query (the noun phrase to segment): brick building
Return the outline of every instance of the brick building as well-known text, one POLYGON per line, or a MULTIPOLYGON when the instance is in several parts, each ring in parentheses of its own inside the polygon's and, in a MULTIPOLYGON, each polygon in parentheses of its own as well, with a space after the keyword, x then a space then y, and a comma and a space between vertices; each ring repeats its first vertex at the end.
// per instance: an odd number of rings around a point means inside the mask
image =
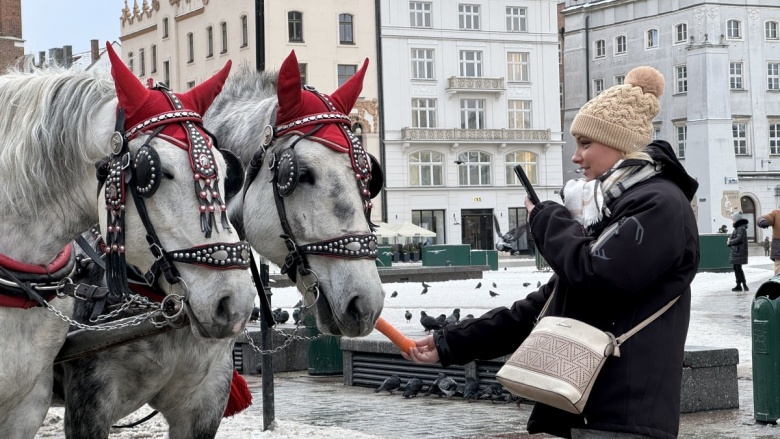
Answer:
POLYGON ((8 67, 15 64, 24 54, 24 41, 22 37, 21 0, 0 0, 0 72, 4 72, 8 67))

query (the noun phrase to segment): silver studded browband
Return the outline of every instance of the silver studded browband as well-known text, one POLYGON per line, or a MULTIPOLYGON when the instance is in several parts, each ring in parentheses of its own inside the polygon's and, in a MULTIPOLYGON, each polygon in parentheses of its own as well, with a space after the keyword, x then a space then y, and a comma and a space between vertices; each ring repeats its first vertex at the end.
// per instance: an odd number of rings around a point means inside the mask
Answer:
POLYGON ((375 259, 377 256, 377 239, 375 235, 371 234, 369 235, 352 235, 314 243, 311 244, 299 245, 302 253, 309 254, 329 256, 336 256, 346 258, 358 258, 375 259))
POLYGON ((126 132, 125 137, 129 140, 133 138, 136 134, 143 129, 147 129, 158 125, 171 123, 175 121, 180 122, 184 120, 194 121, 202 124, 201 115, 193 111, 169 111, 157 115, 142 122, 133 127, 126 132))
POLYGON ((249 268, 251 247, 245 242, 239 242, 237 243, 223 243, 209 244, 186 249, 167 252, 170 260, 176 262, 180 262, 204 265, 212 268, 225 269, 245 269, 249 268))

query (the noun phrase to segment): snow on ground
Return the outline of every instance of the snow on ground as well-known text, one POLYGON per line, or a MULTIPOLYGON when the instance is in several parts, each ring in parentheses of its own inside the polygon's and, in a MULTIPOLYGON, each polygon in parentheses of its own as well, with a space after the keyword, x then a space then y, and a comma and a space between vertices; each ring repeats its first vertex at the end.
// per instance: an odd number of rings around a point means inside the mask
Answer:
MULTIPOLYGON (((386 295, 383 317, 411 338, 422 338, 425 334, 419 322, 420 311, 425 310, 429 315, 450 314, 454 308, 460 308, 462 317, 471 314, 478 316, 498 306, 507 306, 535 290, 538 282, 546 283, 552 272, 538 272, 534 266, 523 266, 484 272, 483 279, 457 280, 442 282, 429 282, 428 292, 423 295, 421 283, 384 283, 386 295), (414 315, 408 323, 403 315, 407 309, 414 315), (497 297, 490 297, 489 290, 499 293, 497 297), (398 297, 390 297, 395 290, 398 297), (480 281, 481 287, 475 288, 480 281)), ((730 291, 735 284, 733 273, 698 273, 693 282, 692 312, 687 345, 737 348, 739 352, 739 376, 749 378, 752 367, 751 357, 750 310, 752 299, 758 286, 772 276, 771 262, 765 257, 753 257, 744 270, 752 291, 739 293, 730 291)), ((336 427, 320 427, 277 419, 276 429, 263 432, 258 427, 257 419, 240 415, 222 421, 217 438, 278 439, 313 437, 327 439, 348 437, 358 439, 370 439, 375 437, 336 427)), ((120 431, 109 436, 114 439, 167 438, 165 421, 159 415, 144 424, 143 431, 120 431)), ((36 438, 62 438, 63 408, 52 408, 36 438)), ((301 296, 294 287, 273 289, 272 306, 291 311, 301 296)), ((126 418, 123 423, 149 413, 149 408, 144 406, 143 413, 126 418)))

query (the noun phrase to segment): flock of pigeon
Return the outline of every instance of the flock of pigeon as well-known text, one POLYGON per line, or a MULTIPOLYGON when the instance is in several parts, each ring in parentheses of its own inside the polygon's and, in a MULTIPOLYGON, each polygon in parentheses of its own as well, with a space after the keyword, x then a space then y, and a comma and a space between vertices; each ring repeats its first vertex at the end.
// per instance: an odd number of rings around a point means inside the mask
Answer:
MULTIPOLYGON (((446 398, 451 400, 455 395, 461 395, 463 399, 469 402, 480 400, 489 400, 493 402, 514 402, 518 404, 522 402, 521 398, 504 391, 500 383, 493 383, 480 390, 479 382, 475 378, 467 377, 464 384, 459 384, 455 379, 448 377, 441 371, 434 381, 427 385, 427 389, 422 391, 426 385, 422 379, 414 377, 408 379, 402 388, 404 398, 435 395, 446 398)), ((374 392, 388 391, 392 396, 397 391, 401 391, 401 380, 398 374, 393 374, 382 383, 374 392)))
MULTIPOLYGON (((474 318, 473 314, 468 314, 461 319, 459 308, 455 308, 449 316, 442 314, 436 317, 428 315, 425 311, 421 311, 420 322, 426 332, 441 329, 449 324, 454 324, 467 319, 474 318)), ((425 282, 422 282, 423 289, 421 294, 426 294, 431 286, 425 282)), ((410 322, 414 315, 407 309, 405 315, 406 321, 410 322)), ((489 289, 489 296, 494 297, 501 295, 489 289)), ((392 292, 389 298, 396 298, 398 294, 397 290, 392 292)), ((479 281, 474 289, 480 289, 483 283, 479 281)), ((526 282, 522 284, 525 287, 531 286, 530 283, 526 282)), ((538 289, 541 285, 541 281, 538 281, 536 286, 538 289)), ((497 288, 496 282, 492 282, 492 287, 497 288)))
MULTIPOLYGON (((286 324, 290 317, 290 313, 282 308, 278 308, 273 310, 272 311, 273 318, 276 324, 286 324)), ((293 323, 296 325, 300 324, 302 316, 301 313, 302 301, 299 301, 293 308, 292 316, 293 318, 293 323)), ((259 318, 261 309, 255 305, 250 317, 250 322, 256 322, 259 318)))

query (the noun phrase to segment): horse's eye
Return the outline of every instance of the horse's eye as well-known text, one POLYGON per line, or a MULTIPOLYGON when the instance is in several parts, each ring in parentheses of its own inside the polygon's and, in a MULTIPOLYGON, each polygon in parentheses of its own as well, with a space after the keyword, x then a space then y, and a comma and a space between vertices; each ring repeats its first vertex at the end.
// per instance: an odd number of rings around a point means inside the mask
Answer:
POLYGON ((162 172, 163 177, 167 179, 172 180, 174 179, 174 175, 172 173, 165 169, 163 169, 162 172))
POLYGON ((313 185, 315 182, 314 175, 309 171, 305 169, 303 169, 299 172, 299 176, 298 181, 301 183, 308 183, 313 185))

